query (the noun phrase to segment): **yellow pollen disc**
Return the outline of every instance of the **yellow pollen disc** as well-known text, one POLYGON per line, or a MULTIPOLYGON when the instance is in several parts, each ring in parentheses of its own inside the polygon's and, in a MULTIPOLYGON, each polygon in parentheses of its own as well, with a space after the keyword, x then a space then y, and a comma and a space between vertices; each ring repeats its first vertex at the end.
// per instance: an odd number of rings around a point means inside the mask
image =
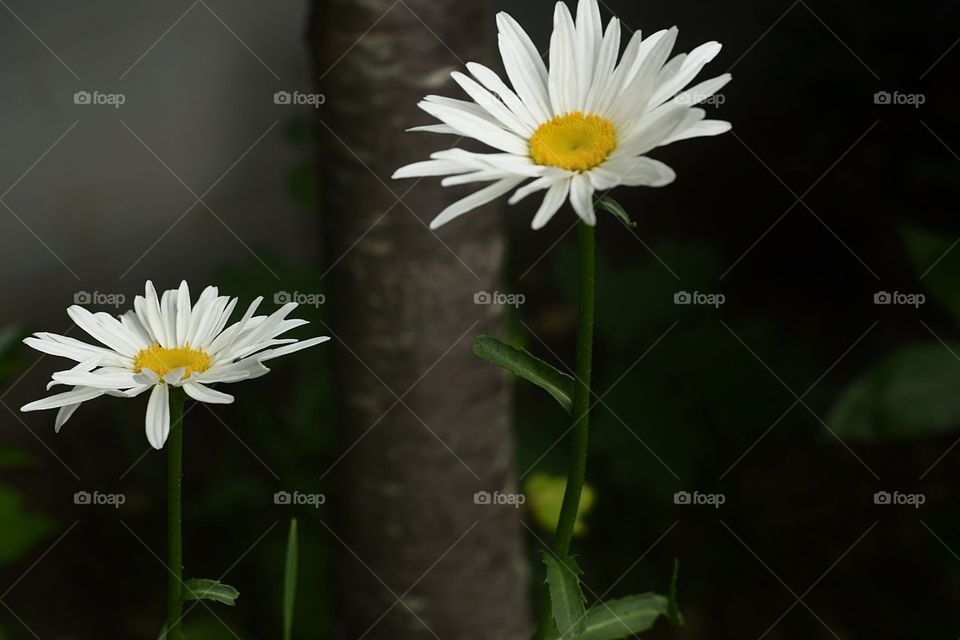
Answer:
POLYGON ((205 371, 212 364, 209 355, 201 350, 193 349, 187 346, 171 348, 165 348, 155 344, 138 352, 134 362, 135 369, 138 373, 143 369, 149 369, 162 378, 171 371, 184 367, 183 379, 189 377, 192 373, 205 371))
POLYGON ((530 156, 537 164, 552 166, 572 171, 583 172, 599 166, 616 147, 616 138, 614 126, 608 119, 595 115, 588 115, 579 111, 556 117, 540 126, 529 141, 530 156))

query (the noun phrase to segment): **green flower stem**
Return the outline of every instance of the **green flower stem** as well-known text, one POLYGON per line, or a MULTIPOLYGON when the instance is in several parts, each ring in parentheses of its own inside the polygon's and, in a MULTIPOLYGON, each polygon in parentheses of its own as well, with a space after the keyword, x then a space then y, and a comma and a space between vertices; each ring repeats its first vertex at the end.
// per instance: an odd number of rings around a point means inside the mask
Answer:
POLYGON ((568 556, 579 509, 581 495, 585 479, 589 434, 590 385, 591 379, 594 323, 595 291, 595 228, 581 221, 578 225, 579 265, 579 297, 575 381, 573 404, 573 438, 567 482, 554 540, 554 552, 562 558, 568 556))
POLYGON ((181 640, 182 595, 183 581, 182 518, 182 473, 184 392, 180 389, 171 387, 169 399, 170 421, 170 433, 166 444, 168 461, 168 565, 170 572, 168 591, 167 616, 165 640, 181 640))
MULTIPOLYGON (((595 229, 581 221, 578 225, 579 267, 579 299, 576 349, 575 382, 572 415, 574 419, 570 463, 563 501, 553 542, 553 553, 562 558, 568 557, 579 508, 581 495, 585 480, 589 437, 590 384, 592 367, 595 297, 595 229)), ((541 607, 539 625, 535 638, 542 640, 549 636, 549 630, 553 627, 549 597, 545 589, 541 607)))

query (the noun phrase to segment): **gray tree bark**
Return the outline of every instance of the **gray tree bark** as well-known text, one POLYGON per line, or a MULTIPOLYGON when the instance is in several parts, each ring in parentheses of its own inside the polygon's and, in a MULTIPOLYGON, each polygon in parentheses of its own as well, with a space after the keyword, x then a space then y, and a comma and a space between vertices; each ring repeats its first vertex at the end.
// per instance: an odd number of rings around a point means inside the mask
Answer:
POLYGON ((437 179, 393 182, 389 177, 396 168, 452 145, 456 138, 403 131, 430 120, 415 104, 428 93, 456 94, 448 74, 467 60, 486 60, 491 52, 492 14, 485 0, 316 0, 310 33, 317 73, 326 102, 320 113, 324 239, 330 284, 331 329, 337 339, 337 383, 343 403, 339 432, 344 454, 334 469, 339 478, 332 529, 338 558, 336 618, 340 637, 355 639, 525 640, 531 633, 527 568, 518 510, 474 503, 475 491, 516 492, 509 384, 501 372, 471 357, 472 337, 481 333, 504 334, 505 322, 501 307, 474 305, 474 292, 499 288, 505 241, 497 205, 478 210, 433 234, 426 226, 431 218, 465 192, 441 188, 437 179))

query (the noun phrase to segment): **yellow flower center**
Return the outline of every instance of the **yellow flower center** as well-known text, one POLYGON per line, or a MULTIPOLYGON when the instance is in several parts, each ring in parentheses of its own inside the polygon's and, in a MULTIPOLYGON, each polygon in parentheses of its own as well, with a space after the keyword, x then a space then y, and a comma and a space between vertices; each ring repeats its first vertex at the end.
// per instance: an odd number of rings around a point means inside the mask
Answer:
POLYGON ((171 371, 181 368, 185 370, 181 379, 185 379, 194 373, 204 371, 210 367, 211 363, 210 356, 202 350, 193 349, 188 346, 171 348, 165 348, 155 344, 140 351, 135 358, 134 363, 135 370, 139 373, 143 369, 149 369, 162 378, 171 371))
POLYGON ((612 122, 606 118, 577 111, 562 116, 558 116, 540 126, 530 139, 529 146, 531 158, 539 165, 546 165, 579 172, 590 170, 602 164, 616 147, 616 138, 615 129, 612 122))

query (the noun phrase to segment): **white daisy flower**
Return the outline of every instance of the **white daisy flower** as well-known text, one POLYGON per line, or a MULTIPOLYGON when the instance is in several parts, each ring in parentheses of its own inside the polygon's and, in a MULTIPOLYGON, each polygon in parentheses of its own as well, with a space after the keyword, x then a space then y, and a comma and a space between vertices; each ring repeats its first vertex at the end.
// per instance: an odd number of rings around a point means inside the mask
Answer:
POLYGON ((136 296, 133 309, 118 318, 106 313, 93 313, 77 305, 68 308, 67 313, 78 326, 103 345, 93 345, 65 336, 41 332, 25 339, 25 344, 41 352, 74 360, 78 363, 74 368, 54 373, 47 388, 65 384, 73 389, 25 405, 21 411, 32 411, 59 408, 54 427, 57 433, 81 403, 104 395, 131 398, 151 390, 146 413, 146 433, 148 441, 156 450, 163 447, 170 429, 169 395, 171 386, 182 388, 187 395, 201 403, 232 404, 234 396, 209 388, 208 384, 236 382, 261 376, 270 371, 262 362, 325 342, 329 337, 318 337, 301 341, 277 336, 309 322, 286 317, 298 304, 289 302, 269 316, 253 316, 263 298, 257 297, 238 322, 226 327, 238 299, 220 295, 216 287, 207 287, 193 306, 187 283, 183 281, 178 289, 165 291, 159 298, 152 283, 147 281, 144 296, 136 296))
POLYGON ((430 160, 414 163, 395 171, 394 178, 445 176, 443 186, 480 182, 492 183, 444 209, 431 223, 432 230, 519 187, 508 201, 513 204, 538 191, 547 191, 531 225, 535 230, 544 226, 568 198, 579 217, 590 226, 596 223, 592 194, 619 186, 665 186, 673 181, 676 173, 666 165, 644 155, 653 149, 683 139, 721 134, 731 128, 729 122, 705 119, 705 110, 695 107, 722 88, 732 77, 726 73, 685 90, 701 69, 722 49, 718 42, 709 42, 668 60, 677 36, 677 29, 662 30, 642 40, 640 32, 634 33, 618 62, 621 36, 620 22, 614 17, 603 32, 597 0, 580 0, 575 21, 563 1, 556 4, 548 68, 528 35, 510 15, 501 12, 497 17, 500 52, 512 89, 492 70, 475 62, 466 65, 473 78, 457 71, 451 75, 473 101, 428 95, 418 106, 443 123, 410 129, 474 138, 500 153, 476 153, 456 148, 432 154, 430 160))

